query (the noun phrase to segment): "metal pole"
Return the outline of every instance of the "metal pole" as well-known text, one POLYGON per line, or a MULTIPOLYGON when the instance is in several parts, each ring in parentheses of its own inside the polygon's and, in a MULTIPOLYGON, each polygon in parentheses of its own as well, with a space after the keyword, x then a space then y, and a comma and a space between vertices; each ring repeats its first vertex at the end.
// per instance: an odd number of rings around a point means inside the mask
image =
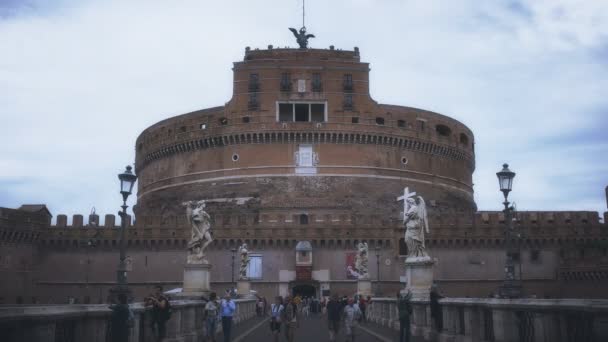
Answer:
POLYGON ((379 292, 380 286, 380 255, 379 250, 376 251, 377 263, 377 279, 376 294, 378 295, 380 291, 379 292))
POLYGON ((231 282, 234 283, 234 267, 235 255, 235 251, 236 250, 232 249, 232 257, 231 270, 232 268, 231 277, 231 282))

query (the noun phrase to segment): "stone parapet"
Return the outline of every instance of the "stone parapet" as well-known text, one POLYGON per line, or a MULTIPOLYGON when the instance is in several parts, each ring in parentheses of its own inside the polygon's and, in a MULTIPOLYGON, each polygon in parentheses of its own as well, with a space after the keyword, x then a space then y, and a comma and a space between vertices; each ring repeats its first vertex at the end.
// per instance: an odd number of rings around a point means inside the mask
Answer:
MULTIPOLYGON (((107 333, 109 329, 111 311, 107 305, 64 305, 22 306, 0 306, 0 335, 3 341, 10 342, 33 341, 46 342, 56 341, 57 336, 70 337, 65 340, 76 341, 105 342, 107 333)), ((204 336, 204 323, 202 319, 205 301, 193 300, 171 300, 172 313, 171 318, 167 323, 167 338, 172 341, 197 341, 204 336)), ((142 303, 133 303, 131 307, 135 316, 135 321, 130 333, 130 341, 154 341, 150 328, 151 310, 144 307, 142 303)), ((237 308, 233 321, 237 324, 255 316, 255 300, 235 300, 237 308)))
MULTIPOLYGON (((410 321, 413 336, 422 336, 426 340, 453 341, 493 341, 500 342, 523 341, 608 341, 608 300, 590 299, 515 299, 473 298, 445 298, 440 301, 442 320, 442 327, 437 329, 437 320, 431 316, 430 302, 426 300, 412 300, 413 311, 410 321)), ((366 313, 368 320, 395 329, 399 328, 398 311, 395 298, 373 298, 366 313)))

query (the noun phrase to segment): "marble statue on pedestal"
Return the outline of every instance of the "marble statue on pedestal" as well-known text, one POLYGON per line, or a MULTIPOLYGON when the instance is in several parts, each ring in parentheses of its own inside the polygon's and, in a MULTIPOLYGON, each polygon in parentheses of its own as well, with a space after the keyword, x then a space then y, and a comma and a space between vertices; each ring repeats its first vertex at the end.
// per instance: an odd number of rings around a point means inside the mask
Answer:
POLYGON ((244 244, 239 247, 240 260, 239 279, 243 280, 248 278, 247 277, 247 270, 250 260, 249 256, 249 252, 247 248, 247 244, 244 243, 244 244))
POLYGON ((417 199, 413 197, 406 198, 406 203, 403 222, 406 228, 405 237, 405 241, 408 251, 408 258, 429 258, 429 257, 425 249, 425 232, 429 234, 429 228, 425 201, 422 196, 417 196, 417 199))
POLYGON ((195 201, 184 202, 183 204, 186 208, 186 216, 192 228, 191 238, 188 244, 188 249, 187 264, 207 264, 208 262, 205 257, 205 250, 212 241, 211 232, 211 219, 209 215, 205 210, 205 200, 195 201))
POLYGON ((358 279, 369 279, 368 264, 368 245, 366 242, 358 243, 357 252, 355 263, 355 268, 358 274, 358 279))

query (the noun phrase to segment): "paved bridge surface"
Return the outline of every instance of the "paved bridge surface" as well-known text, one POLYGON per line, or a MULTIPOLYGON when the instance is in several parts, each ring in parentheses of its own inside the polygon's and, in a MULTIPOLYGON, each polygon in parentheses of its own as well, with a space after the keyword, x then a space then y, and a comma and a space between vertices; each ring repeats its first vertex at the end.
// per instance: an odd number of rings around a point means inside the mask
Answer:
MULTIPOLYGON (((329 341, 329 332, 326 316, 318 314, 316 315, 311 314, 309 317, 301 317, 300 325, 295 334, 295 342, 322 342, 329 341)), ((273 341, 268 318, 260 318, 258 317, 238 325, 232 335, 232 342, 271 342, 273 341)), ((355 335, 355 341, 360 342, 399 342, 399 337, 398 331, 389 329, 370 322, 363 322, 357 327, 355 335)), ((342 342, 347 341, 344 326, 342 323, 336 342, 342 342)), ((282 326, 279 341, 286 342, 284 326, 282 326)), ((411 337, 410 342, 421 342, 425 340, 411 337)), ((218 341, 223 341, 223 336, 220 334, 218 341)))

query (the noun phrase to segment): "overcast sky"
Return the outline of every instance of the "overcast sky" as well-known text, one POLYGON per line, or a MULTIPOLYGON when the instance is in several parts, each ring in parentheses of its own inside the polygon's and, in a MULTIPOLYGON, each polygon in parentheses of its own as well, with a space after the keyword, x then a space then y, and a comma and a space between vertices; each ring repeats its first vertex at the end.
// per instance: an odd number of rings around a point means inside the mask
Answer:
MULTIPOLYGON (((46 203, 54 214, 88 214, 93 206, 100 215, 117 212, 121 201, 116 175, 134 160, 134 140, 143 129, 162 119, 201 108, 223 105, 231 96, 232 62, 242 59, 245 47, 297 46, 288 28, 301 26, 301 0, 245 1, 155 0, 0 0, 0 207, 16 207, 25 203, 46 203)), ((608 0, 479 1, 475 0, 425 1, 387 0, 307 0, 307 29, 318 37, 310 41, 311 48, 360 48, 362 60, 371 63, 371 94, 378 102, 424 108, 456 118, 474 130, 476 144, 475 199, 480 210, 500 210, 502 200, 495 174, 506 161, 517 174, 511 196, 519 210, 581 210, 606 211, 604 188, 608 183, 608 0)))

